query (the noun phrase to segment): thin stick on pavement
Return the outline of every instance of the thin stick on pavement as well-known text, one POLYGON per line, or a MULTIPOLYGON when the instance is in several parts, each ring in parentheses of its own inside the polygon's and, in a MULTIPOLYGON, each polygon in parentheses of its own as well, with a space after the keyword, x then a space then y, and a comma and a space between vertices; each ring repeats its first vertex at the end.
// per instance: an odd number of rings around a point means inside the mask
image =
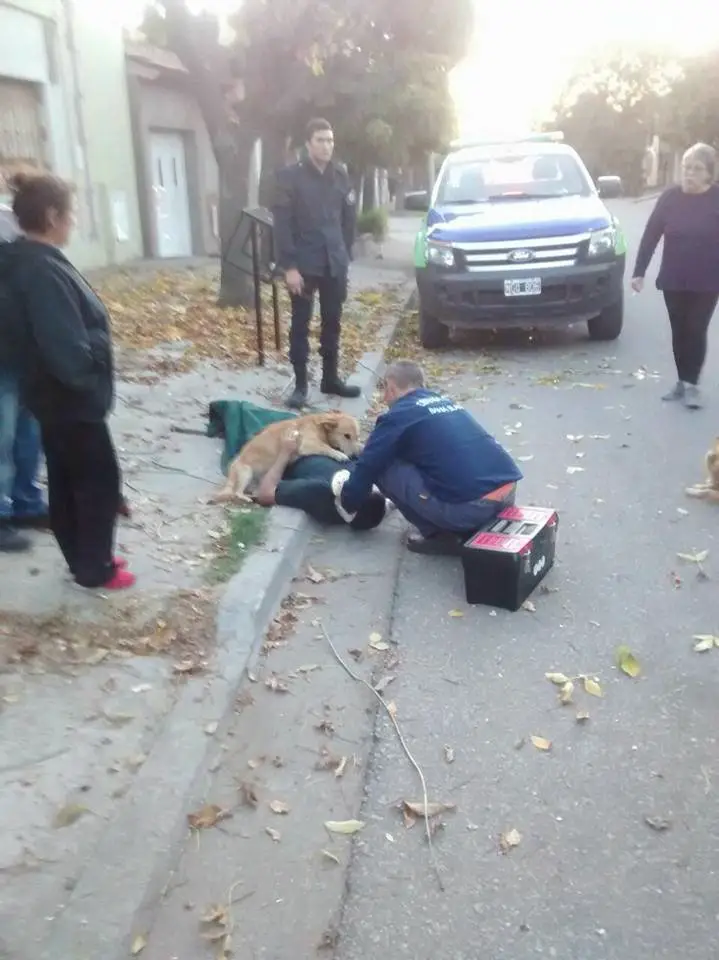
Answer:
POLYGON ((384 709, 394 728, 403 750, 409 761, 417 773, 421 784, 423 797, 425 831, 432 865, 440 889, 443 893, 445 889, 433 844, 428 812, 429 806, 428 794, 425 777, 421 768, 411 752, 407 744, 396 719, 388 704, 378 691, 367 681, 352 670, 340 655, 330 637, 322 621, 320 621, 321 630, 331 649, 336 659, 351 679, 367 687, 384 709))

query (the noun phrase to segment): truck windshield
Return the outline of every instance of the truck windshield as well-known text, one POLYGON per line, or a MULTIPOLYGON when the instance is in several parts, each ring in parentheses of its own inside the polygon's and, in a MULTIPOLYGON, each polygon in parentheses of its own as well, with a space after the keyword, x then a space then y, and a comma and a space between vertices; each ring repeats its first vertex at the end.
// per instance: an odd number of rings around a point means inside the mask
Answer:
POLYGON ((572 155, 555 153, 539 154, 535 152, 531 154, 513 153, 506 156, 491 156, 450 161, 446 167, 438 191, 437 204, 467 204, 570 196, 589 196, 592 191, 591 184, 580 166, 572 155))

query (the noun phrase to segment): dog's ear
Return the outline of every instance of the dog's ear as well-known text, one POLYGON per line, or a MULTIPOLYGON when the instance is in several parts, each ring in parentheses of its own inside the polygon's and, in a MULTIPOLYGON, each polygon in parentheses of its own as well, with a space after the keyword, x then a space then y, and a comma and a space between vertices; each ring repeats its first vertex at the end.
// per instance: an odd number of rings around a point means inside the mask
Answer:
POLYGON ((320 428, 328 432, 336 428, 338 421, 339 413, 331 412, 322 416, 318 421, 320 428))

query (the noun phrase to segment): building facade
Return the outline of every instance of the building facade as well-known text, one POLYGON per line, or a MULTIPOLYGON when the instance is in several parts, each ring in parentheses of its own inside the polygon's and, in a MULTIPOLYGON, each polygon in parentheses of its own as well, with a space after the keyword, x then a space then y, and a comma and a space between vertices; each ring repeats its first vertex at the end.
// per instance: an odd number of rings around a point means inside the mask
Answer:
POLYGON ((144 254, 151 258, 171 258, 214 255, 219 253, 218 199, 219 188, 217 164, 206 127, 189 83, 187 72, 174 54, 139 41, 128 40, 126 44, 128 84, 137 174, 144 254))
POLYGON ((0 171, 30 165, 46 168, 75 183, 77 195, 77 227, 68 255, 82 270, 137 260, 143 252, 129 106, 122 25, 99 0, 0 0, 0 171))

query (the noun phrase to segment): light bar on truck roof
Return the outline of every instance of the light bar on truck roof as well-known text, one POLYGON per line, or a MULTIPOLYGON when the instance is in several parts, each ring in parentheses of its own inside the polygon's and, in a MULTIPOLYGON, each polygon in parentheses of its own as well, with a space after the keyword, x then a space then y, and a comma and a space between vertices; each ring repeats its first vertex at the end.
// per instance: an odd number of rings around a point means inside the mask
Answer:
POLYGON ((452 151, 468 148, 492 146, 510 145, 533 142, 552 142, 556 143, 564 141, 564 134, 560 131, 553 131, 549 132, 535 133, 517 137, 507 137, 476 140, 457 140, 452 142, 450 146, 452 151))

